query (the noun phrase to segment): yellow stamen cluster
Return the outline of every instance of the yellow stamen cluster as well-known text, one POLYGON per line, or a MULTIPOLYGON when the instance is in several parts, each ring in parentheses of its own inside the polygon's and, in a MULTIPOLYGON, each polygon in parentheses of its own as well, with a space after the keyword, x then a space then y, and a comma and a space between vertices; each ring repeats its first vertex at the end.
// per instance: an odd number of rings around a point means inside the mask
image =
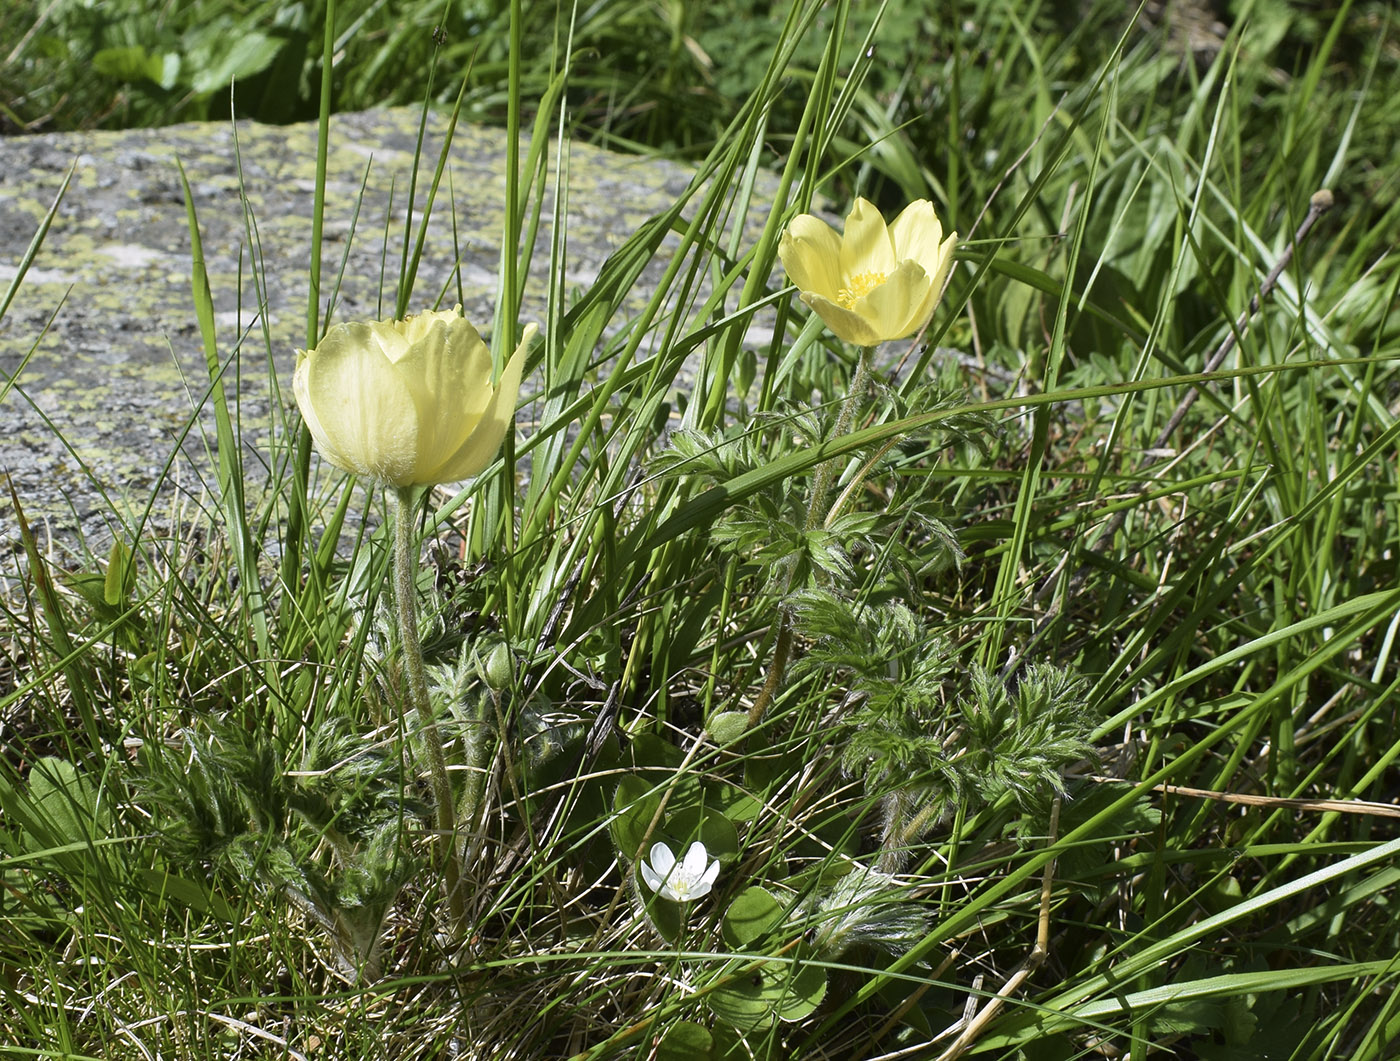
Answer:
POLYGON ((884 272, 868 271, 856 275, 850 278, 849 286, 841 288, 837 294, 837 302, 842 306, 848 309, 852 309, 856 301, 884 283, 887 278, 884 272))

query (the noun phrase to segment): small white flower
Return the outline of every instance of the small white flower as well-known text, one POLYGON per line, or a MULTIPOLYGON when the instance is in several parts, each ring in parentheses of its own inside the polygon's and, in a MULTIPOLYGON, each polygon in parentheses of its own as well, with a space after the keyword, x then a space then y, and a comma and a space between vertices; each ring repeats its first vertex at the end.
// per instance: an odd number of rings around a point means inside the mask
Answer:
POLYGON ((681 902, 702 898, 710 892, 719 873, 720 865, 718 860, 711 862, 704 844, 696 840, 688 849, 683 860, 678 862, 667 844, 658 841, 651 849, 650 862, 641 862, 640 869, 642 878, 649 887, 666 899, 681 902))

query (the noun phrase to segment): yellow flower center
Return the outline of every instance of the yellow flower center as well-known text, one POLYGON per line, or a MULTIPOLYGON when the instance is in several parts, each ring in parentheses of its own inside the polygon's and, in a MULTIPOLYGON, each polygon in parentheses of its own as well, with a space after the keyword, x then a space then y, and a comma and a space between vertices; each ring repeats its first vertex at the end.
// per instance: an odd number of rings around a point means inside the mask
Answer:
POLYGON ((849 280, 849 286, 841 288, 837 294, 837 302, 845 308, 851 309, 856 301, 884 283, 887 278, 884 272, 868 271, 852 276, 849 280))

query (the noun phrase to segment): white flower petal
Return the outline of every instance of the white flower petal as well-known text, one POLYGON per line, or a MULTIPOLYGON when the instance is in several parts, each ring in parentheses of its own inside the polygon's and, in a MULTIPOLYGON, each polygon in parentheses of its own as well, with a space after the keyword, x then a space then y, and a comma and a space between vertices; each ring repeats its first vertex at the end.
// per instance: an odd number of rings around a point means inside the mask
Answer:
POLYGON ((650 855, 650 862, 652 866, 663 878, 669 875, 675 866, 676 860, 668 845, 663 842, 658 842, 653 845, 650 855))
POLYGON ((678 863, 668 845, 660 842, 653 845, 649 862, 643 861, 638 868, 644 883, 663 898, 677 902, 685 902, 702 898, 711 891, 721 866, 717 860, 712 862, 703 842, 695 841, 688 848, 682 861, 678 863))
POLYGON ((640 870, 643 880, 650 889, 654 892, 663 892, 663 888, 664 882, 662 877, 658 875, 648 863, 642 862, 640 866, 640 870))
POLYGON ((707 892, 716 881, 722 865, 717 858, 706 868, 701 878, 700 883, 707 892))
POLYGON ((688 880, 697 880, 702 876, 706 869, 708 861, 708 853, 703 843, 699 841, 694 841, 687 851, 683 863, 683 872, 688 880))

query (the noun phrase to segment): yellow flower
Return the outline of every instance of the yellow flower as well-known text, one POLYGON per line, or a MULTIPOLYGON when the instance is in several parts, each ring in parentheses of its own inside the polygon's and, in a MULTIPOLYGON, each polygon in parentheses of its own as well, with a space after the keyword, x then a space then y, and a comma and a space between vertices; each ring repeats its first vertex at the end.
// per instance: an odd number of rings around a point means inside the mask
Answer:
POLYGON ((331 329, 313 351, 299 351, 293 386, 297 403, 323 458, 343 470, 397 487, 458 481, 479 474, 493 460, 513 419, 525 352, 538 327, 531 323, 495 385, 491 383, 492 355, 474 327, 462 317, 460 304, 451 311, 423 313, 400 320, 343 323, 331 329))
POLYGON ((952 263, 956 232, 945 237, 929 200, 912 202, 888 228, 875 205, 858 197, 840 236, 820 218, 806 214, 795 217, 780 239, 779 254, 786 271, 800 291, 800 297, 840 339, 865 346, 907 337, 922 328, 932 315, 952 263))

